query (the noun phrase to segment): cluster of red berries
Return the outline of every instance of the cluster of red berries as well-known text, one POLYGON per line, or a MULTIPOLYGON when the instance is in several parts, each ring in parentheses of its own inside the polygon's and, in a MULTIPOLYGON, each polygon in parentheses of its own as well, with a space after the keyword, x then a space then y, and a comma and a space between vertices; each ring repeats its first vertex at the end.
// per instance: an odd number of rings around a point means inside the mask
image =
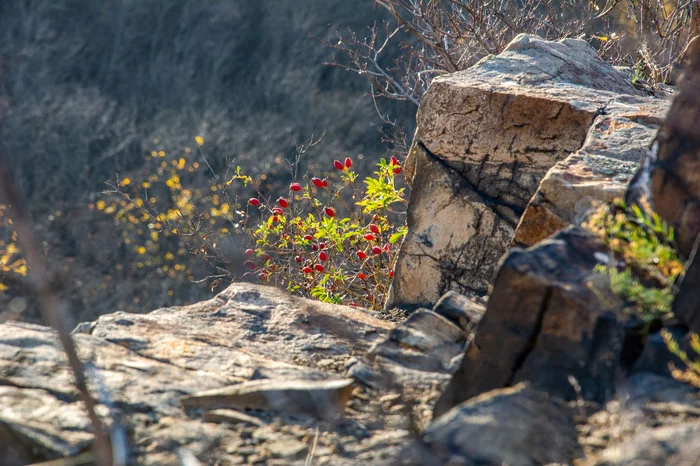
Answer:
MULTIPOLYGON (((297 243, 293 250, 286 251, 296 262, 296 270, 305 275, 325 272, 332 253, 335 249, 332 245, 318 241, 310 234, 306 234, 297 239, 297 243)), ((375 214, 371 223, 366 226, 360 234, 366 245, 358 244, 358 248, 354 253, 362 262, 359 266, 360 270, 355 275, 358 280, 365 281, 372 277, 372 273, 363 271, 363 267, 369 262, 369 253, 377 257, 390 251, 390 243, 384 242, 381 229, 377 222, 378 218, 375 214)), ((249 259, 243 264, 252 272, 258 272, 257 276, 260 280, 267 281, 271 273, 277 271, 277 266, 270 263, 272 258, 269 254, 258 252, 258 260, 253 260, 256 253, 253 249, 246 249, 245 254, 249 259)), ((278 197, 275 206, 270 209, 272 215, 271 219, 273 224, 279 221, 279 216, 285 215, 285 209, 290 208, 290 198, 278 197)), ((339 171, 349 170, 353 164, 352 160, 348 157, 344 161, 334 160, 333 165, 339 171)), ((329 185, 328 179, 315 177, 311 179, 311 184, 318 189, 326 189, 329 185)), ((396 157, 391 157, 389 161, 389 169, 395 174, 400 174, 402 170, 401 165, 396 157)), ((304 191, 304 186, 298 182, 290 183, 289 190, 293 193, 304 191)), ((248 204, 253 207, 265 207, 260 199, 254 197, 248 200, 248 204)), ((324 206, 323 213, 327 216, 332 218, 336 216, 336 210, 330 206, 324 206)), ((290 234, 284 233, 279 237, 290 239, 290 234)), ((388 271, 389 277, 393 277, 394 271, 388 271)), ((367 299, 371 301, 372 295, 368 294, 367 299)), ((303 222, 298 220, 298 226, 302 226, 303 222)))

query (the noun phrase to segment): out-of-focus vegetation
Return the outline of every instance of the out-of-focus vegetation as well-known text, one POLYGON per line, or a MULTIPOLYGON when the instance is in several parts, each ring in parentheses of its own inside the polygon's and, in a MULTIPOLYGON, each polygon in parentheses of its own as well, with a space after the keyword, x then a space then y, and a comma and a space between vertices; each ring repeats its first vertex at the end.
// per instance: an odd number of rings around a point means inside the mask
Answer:
MULTIPOLYGON (((385 147, 377 130, 383 123, 377 116, 362 79, 322 63, 331 55, 323 42, 334 38, 337 30, 361 30, 383 15, 369 2, 320 1, 176 0, 24 0, 0 2, 0 140, 11 160, 13 176, 26 197, 47 257, 76 321, 117 310, 141 311, 201 299, 210 294, 209 288, 187 282, 188 273, 174 278, 156 268, 132 274, 132 257, 120 229, 90 205, 99 202, 108 180, 140 173, 153 149, 167 154, 161 159, 169 164, 180 159, 197 134, 207 139, 207 156, 214 170, 222 175, 233 159, 251 175, 264 180, 261 191, 288 185, 291 176, 285 159, 295 157, 297 144, 326 132, 323 140, 298 163, 299 174, 336 158, 378 160, 385 147)), ((414 109, 398 104, 392 110, 410 125, 414 109)), ((203 173, 192 185, 208 190, 211 173, 203 173)), ((21 295, 27 291, 12 285, 0 301, 21 295)), ((195 259, 185 256, 194 278, 200 278, 195 259)), ((37 315, 31 305, 23 317, 34 320, 37 315)), ((0 238, 10 245, 11 236, 0 238)))

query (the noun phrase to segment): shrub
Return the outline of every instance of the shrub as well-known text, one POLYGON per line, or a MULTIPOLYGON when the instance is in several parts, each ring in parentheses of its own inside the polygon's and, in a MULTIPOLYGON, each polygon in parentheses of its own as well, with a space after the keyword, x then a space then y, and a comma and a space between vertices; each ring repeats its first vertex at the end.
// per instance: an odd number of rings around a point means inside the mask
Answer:
MULTIPOLYGON (((405 227, 399 226, 402 210, 395 210, 396 206, 405 204, 404 188, 397 186, 397 176, 403 171, 396 157, 380 161, 373 176, 368 176, 360 183, 350 158, 334 162, 333 174, 325 178, 315 177, 306 182, 293 182, 285 192, 272 195, 264 195, 265 175, 256 181, 244 174, 240 166, 230 168, 224 177, 218 177, 210 166, 202 149, 205 141, 198 135, 196 151, 186 148, 183 154, 173 157, 156 148, 150 153, 147 169, 119 179, 111 184, 110 198, 95 201, 90 207, 112 217, 122 231, 122 239, 130 254, 129 266, 137 273, 154 268, 164 275, 195 280, 195 271, 183 255, 198 255, 207 266, 206 277, 213 287, 242 276, 284 287, 291 292, 329 302, 352 304, 378 309, 383 306, 391 282, 399 242, 406 233, 405 227), (209 190, 190 188, 188 183, 203 178, 203 172, 210 173, 209 190), (238 200, 241 189, 255 189, 255 196, 244 203, 238 200), (245 241, 252 247, 243 252, 245 241)), ((313 141, 300 149, 301 155, 312 145, 313 141)))
POLYGON ((405 204, 403 188, 396 188, 396 177, 402 170, 399 161, 393 157, 388 161, 381 158, 374 175, 364 178, 364 191, 357 184, 357 174, 351 170, 352 162, 350 158, 333 163, 340 176, 329 179, 312 178, 310 184, 291 183, 289 191, 274 202, 251 198, 248 204, 260 210, 261 220, 252 233, 256 247, 247 251, 250 256, 248 266, 262 281, 270 281, 285 287, 291 292, 338 304, 344 303, 376 309, 383 307, 392 279, 400 241, 406 233, 405 226, 397 226, 394 204, 405 204))
MULTIPOLYGON (((611 251, 608 266, 599 266, 597 270, 609 276, 612 291, 622 299, 627 310, 632 312, 646 323, 664 318, 672 317, 672 305, 675 294, 675 284, 683 270, 683 263, 674 243, 674 232, 656 213, 635 205, 629 206, 619 199, 609 207, 604 207, 595 212, 583 226, 601 238, 611 251)), ((676 379, 700 388, 700 335, 693 333, 689 334, 691 350, 699 355, 694 358, 688 355, 665 329, 661 334, 669 350, 684 363, 685 368, 672 368, 672 374, 676 379)))
POLYGON ((675 282, 683 270, 683 264, 674 244, 674 232, 655 212, 648 213, 636 205, 628 206, 619 199, 612 206, 601 208, 590 217, 584 226, 602 239, 603 243, 610 248, 610 253, 608 266, 599 266, 598 270, 609 276, 612 291, 623 299, 626 309, 648 322, 657 319, 670 316, 675 282))

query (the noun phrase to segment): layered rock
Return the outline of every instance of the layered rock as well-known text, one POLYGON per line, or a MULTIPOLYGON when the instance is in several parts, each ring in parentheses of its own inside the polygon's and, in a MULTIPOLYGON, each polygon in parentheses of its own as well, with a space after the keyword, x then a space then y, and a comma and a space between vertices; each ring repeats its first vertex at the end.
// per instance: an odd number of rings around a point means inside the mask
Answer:
POLYGON ((617 198, 623 198, 629 182, 633 177, 642 161, 649 155, 649 148, 668 108, 669 101, 660 100, 649 102, 639 113, 631 112, 614 116, 603 115, 597 118, 591 128, 581 149, 554 165, 542 180, 535 194, 528 204, 515 232, 513 242, 517 246, 526 247, 531 246, 570 225, 579 223, 597 205, 608 204, 617 198))
MULTIPOLYGON (((641 129, 622 131, 627 123, 652 128, 664 110, 657 99, 642 96, 622 74, 601 60, 584 41, 568 40, 549 42, 531 35, 518 35, 502 54, 486 58, 468 70, 436 78, 421 102, 417 117, 417 131, 404 169, 412 190, 408 211, 408 233, 400 252, 389 306, 417 307, 433 304, 445 291, 452 290, 473 296, 486 294, 498 261, 508 249, 519 221, 541 180, 551 167, 582 147, 592 126, 601 115, 608 115, 611 121, 599 123, 596 135, 589 136, 589 147, 578 158, 622 186, 637 162, 648 138, 646 134, 636 142, 628 142, 621 162, 600 159, 616 151, 612 146, 606 153, 606 127, 616 126, 620 132, 615 143, 641 129)), ((533 238, 563 226, 570 220, 567 215, 558 214, 530 220, 530 224, 551 223, 542 232, 522 234, 533 238)), ((608 187, 584 195, 603 193, 608 198, 608 187)), ((568 164, 580 166, 580 162, 572 160, 568 164)))
POLYGON ((521 381, 527 381, 536 388, 564 399, 574 399, 578 393, 571 376, 580 387, 578 395, 590 400, 604 402, 612 397, 618 372, 624 334, 620 320, 620 303, 606 288, 606 284, 595 270, 595 266, 607 260, 604 247, 593 238, 580 230, 568 229, 528 250, 513 249, 506 257, 498 273, 485 315, 479 325, 474 342, 467 350, 461 364, 435 407, 436 417, 469 398, 491 390, 510 386, 521 381))

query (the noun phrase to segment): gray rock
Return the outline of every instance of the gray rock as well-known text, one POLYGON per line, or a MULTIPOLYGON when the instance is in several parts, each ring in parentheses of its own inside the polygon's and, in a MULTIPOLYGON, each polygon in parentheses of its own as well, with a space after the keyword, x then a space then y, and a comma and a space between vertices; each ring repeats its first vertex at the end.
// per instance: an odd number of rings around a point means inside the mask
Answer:
POLYGON ((433 456, 433 462, 423 464, 436 464, 436 460, 443 464, 475 464, 524 466, 556 463, 571 464, 573 460, 583 455, 578 443, 576 427, 568 407, 559 400, 521 384, 511 388, 491 391, 457 406, 436 420, 422 436, 423 445, 433 456))
POLYGON ((326 419, 330 419, 340 416, 352 392, 353 379, 323 380, 319 381, 303 380, 266 379, 247 382, 231 386, 200 392, 180 398, 185 408, 199 408, 210 409, 225 408, 270 410, 291 413, 298 413, 314 415, 326 419))
POLYGON ((669 426, 652 429, 646 429, 621 444, 609 448, 601 454, 599 458, 588 464, 596 466, 655 466, 659 465, 674 466, 697 466, 700 459, 700 423, 685 423, 674 426, 669 426))
POLYGON ((414 313, 404 322, 391 331, 388 339, 377 344, 369 353, 370 358, 380 356, 408 368, 433 372, 445 372, 449 370, 451 360, 463 350, 465 339, 465 333, 461 328, 436 313, 426 310, 419 310, 414 313))
POLYGON ((528 381, 538 389, 565 399, 575 399, 577 394, 569 379, 572 375, 581 386, 582 396, 587 400, 604 402, 614 395, 625 327, 617 319, 625 319, 618 299, 612 295, 606 282, 594 270, 598 260, 595 253, 604 251, 603 246, 582 230, 568 229, 528 250, 513 249, 504 260, 497 276, 487 310, 479 325, 475 340, 468 348, 460 366, 435 407, 435 415, 439 416, 463 401, 490 390, 509 386, 520 381, 528 381))
POLYGON ((466 331, 474 328, 482 318, 485 311, 485 306, 475 300, 459 294, 453 291, 447 291, 438 301, 434 306, 433 311, 449 320, 456 325, 466 331))

